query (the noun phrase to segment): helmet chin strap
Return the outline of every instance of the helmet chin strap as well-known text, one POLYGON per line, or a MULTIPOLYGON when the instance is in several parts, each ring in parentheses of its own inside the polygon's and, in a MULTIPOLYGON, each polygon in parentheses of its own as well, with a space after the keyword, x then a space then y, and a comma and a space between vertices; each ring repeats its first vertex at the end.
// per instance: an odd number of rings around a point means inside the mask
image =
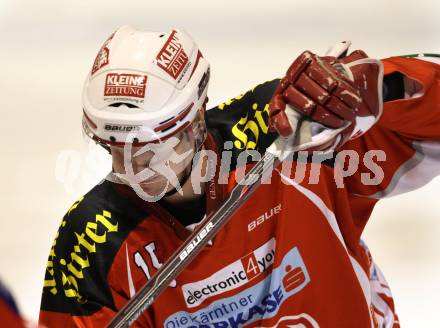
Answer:
MULTIPOLYGON (((163 198, 165 198, 169 197, 173 195, 177 192, 181 190, 190 177, 192 172, 192 168, 194 167, 194 157, 198 157, 197 161, 200 161, 201 156, 196 156, 196 155, 203 147, 204 143, 206 139, 206 130, 204 130, 203 134, 203 138, 200 143, 199 145, 196 139, 195 143, 195 150, 194 155, 191 161, 186 170, 189 168, 189 169, 185 174, 181 180, 179 178, 179 186, 181 186, 177 188, 175 187, 169 191, 164 194, 163 198)), ((203 106, 203 110, 205 110, 205 108, 207 101, 207 96, 203 106)), ((204 122, 204 118, 202 118, 203 122, 203 124, 207 124, 204 122)), ((206 125, 202 128, 206 129, 206 125)))
MULTIPOLYGON (((169 191, 164 194, 163 198, 165 198, 169 197, 173 195, 177 192, 181 190, 186 183, 190 177, 192 172, 192 167, 194 167, 194 158, 197 157, 198 157, 197 161, 200 161, 201 156, 198 156, 194 155, 190 163, 185 170, 186 171, 182 178, 180 179, 179 180, 179 186, 178 188, 174 187, 169 191)), ((201 148, 200 146, 200 150, 203 146, 203 144, 201 148)))
POLYGON ((177 192, 181 190, 190 177, 192 172, 191 167, 192 169, 192 166, 193 160, 192 160, 185 170, 186 172, 182 179, 179 179, 179 187, 173 187, 170 191, 166 192, 163 196, 164 199, 173 195, 177 192))

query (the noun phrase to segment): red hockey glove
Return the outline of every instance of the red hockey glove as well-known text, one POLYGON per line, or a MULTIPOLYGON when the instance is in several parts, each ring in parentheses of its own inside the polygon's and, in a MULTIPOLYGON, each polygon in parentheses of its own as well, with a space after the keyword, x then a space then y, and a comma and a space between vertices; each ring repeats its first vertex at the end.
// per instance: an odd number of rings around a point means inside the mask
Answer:
POLYGON ((347 141, 364 133, 377 121, 381 114, 383 105, 382 94, 383 66, 379 60, 369 58, 363 51, 357 50, 344 57, 351 43, 345 42, 336 46, 330 51, 328 56, 320 57, 308 51, 301 54, 288 69, 285 77, 280 82, 270 102, 270 127, 281 135, 287 137, 294 133, 309 134, 308 141, 302 144, 300 149, 319 150, 334 149, 347 141), (304 118, 312 123, 301 127, 301 123, 304 118), (311 131, 302 131, 304 128, 311 131))

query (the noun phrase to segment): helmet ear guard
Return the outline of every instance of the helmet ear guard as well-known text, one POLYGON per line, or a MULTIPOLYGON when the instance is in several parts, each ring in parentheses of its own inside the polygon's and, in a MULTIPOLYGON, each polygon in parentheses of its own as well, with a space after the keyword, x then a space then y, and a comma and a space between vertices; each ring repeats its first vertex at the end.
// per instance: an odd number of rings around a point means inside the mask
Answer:
POLYGON ((98 54, 92 69, 85 82, 83 90, 83 128, 86 134, 107 149, 111 145, 122 145, 129 143, 140 145, 151 142, 159 142, 189 127, 195 119, 199 111, 206 103, 207 88, 209 81, 209 65, 190 36, 182 30, 173 30, 167 33, 158 33, 138 31, 128 26, 123 26, 105 41, 98 54), (128 139, 132 135, 135 130, 135 137, 128 139))

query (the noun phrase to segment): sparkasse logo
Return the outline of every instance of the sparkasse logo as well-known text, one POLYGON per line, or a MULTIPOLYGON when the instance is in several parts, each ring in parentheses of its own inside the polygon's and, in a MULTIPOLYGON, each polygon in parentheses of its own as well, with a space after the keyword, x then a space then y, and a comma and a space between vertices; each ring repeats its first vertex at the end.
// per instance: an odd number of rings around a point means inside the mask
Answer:
POLYGON ((131 74, 127 74, 109 73, 106 77, 104 96, 124 96, 140 98, 144 98, 145 94, 146 85, 147 79, 146 75, 131 74))
POLYGON ((174 29, 173 31, 165 44, 157 56, 157 65, 163 69, 163 70, 176 80, 188 62, 188 57, 183 48, 181 43, 178 39, 176 35, 176 31, 174 29))

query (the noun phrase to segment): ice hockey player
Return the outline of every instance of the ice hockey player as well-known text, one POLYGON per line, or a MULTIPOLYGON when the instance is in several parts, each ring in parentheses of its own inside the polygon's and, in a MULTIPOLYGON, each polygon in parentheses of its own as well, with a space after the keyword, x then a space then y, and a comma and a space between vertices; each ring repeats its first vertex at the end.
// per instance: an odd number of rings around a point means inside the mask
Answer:
POLYGON ((350 43, 342 43, 321 57, 305 51, 293 62, 284 78, 264 83, 241 95, 206 111, 209 65, 189 35, 178 29, 165 33, 141 32, 126 26, 119 29, 105 41, 86 80, 83 92, 83 127, 87 134, 110 151, 114 168, 108 177, 72 205, 63 219, 49 256, 41 304, 40 323, 50 327, 103 327, 164 263, 177 247, 183 243, 197 223, 217 208, 237 182, 236 173, 252 165, 254 157, 243 163, 242 159, 254 150, 262 153, 279 135, 295 135, 297 129, 301 131, 301 149, 309 150, 304 157, 297 153, 273 169, 270 183, 263 183, 195 259, 136 322, 135 326, 172 328, 193 327, 399 327, 390 289, 360 238, 375 204, 379 199, 419 188, 439 173, 440 148, 439 61, 434 57, 394 57, 379 61, 369 58, 362 51, 346 52, 350 43), (310 150, 326 150, 317 157, 310 150))
POLYGON ((25 328, 25 321, 21 317, 16 304, 10 292, 6 288, 0 281, 0 310, 1 326, 11 328, 25 328))

